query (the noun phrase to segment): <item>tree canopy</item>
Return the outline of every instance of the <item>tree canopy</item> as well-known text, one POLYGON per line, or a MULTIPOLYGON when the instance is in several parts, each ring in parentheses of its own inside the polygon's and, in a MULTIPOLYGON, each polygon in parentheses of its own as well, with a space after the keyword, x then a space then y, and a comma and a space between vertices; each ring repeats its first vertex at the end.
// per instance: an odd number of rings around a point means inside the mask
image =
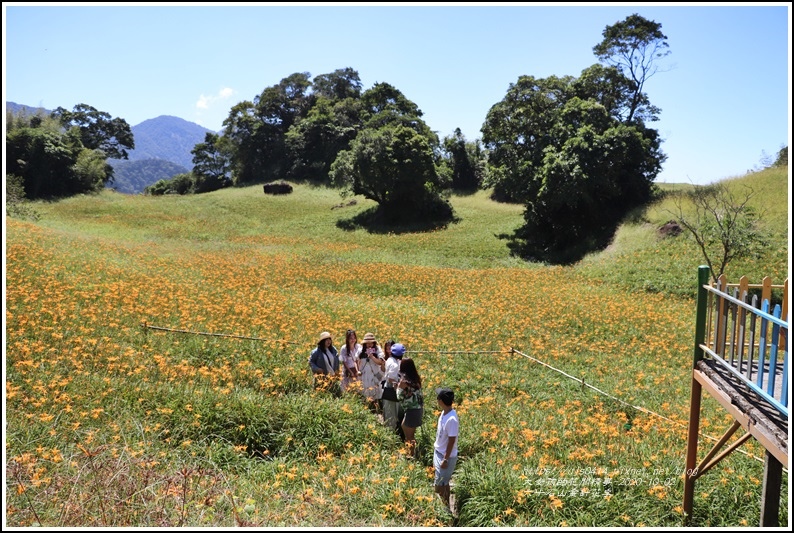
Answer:
POLYGON ((86 104, 81 103, 75 106, 71 112, 61 107, 56 108, 52 115, 66 128, 77 128, 82 143, 85 148, 102 151, 106 158, 117 159, 128 159, 127 149, 134 149, 134 139, 130 126, 124 119, 111 117, 111 115, 86 104))
POLYGON ((192 173, 194 177, 196 192, 208 192, 228 186, 231 182, 231 150, 227 139, 221 137, 215 133, 207 132, 203 143, 197 144, 191 152, 194 156, 192 173))
POLYGON ((80 103, 71 113, 60 107, 49 116, 19 116, 7 122, 6 153, 7 173, 18 177, 28 199, 63 197, 81 193, 96 192, 112 181, 112 168, 107 161, 110 153, 116 158, 127 158, 126 148, 134 148, 133 136, 129 127, 124 119, 114 119, 110 115, 80 103))
POLYGON ((661 31, 661 24, 647 19, 635 13, 613 25, 606 27, 603 33, 603 40, 592 49, 599 61, 617 68, 630 82, 633 90, 629 101, 628 112, 625 117, 626 121, 632 121, 642 102, 645 82, 659 70, 658 61, 670 54, 667 38, 661 31))
POLYGON ((445 137, 442 143, 442 147, 445 157, 444 161, 448 168, 452 189, 462 192, 472 192, 477 190, 482 186, 485 170, 485 156, 480 140, 468 141, 458 127, 452 135, 445 137))
POLYGON ((646 126, 646 122, 655 120, 658 111, 640 89, 650 72, 649 61, 639 60, 648 49, 658 50, 662 36, 655 23, 644 24, 635 15, 605 31, 605 40, 596 49, 601 59, 611 65, 594 65, 584 70, 578 78, 569 76, 541 78, 522 76, 508 88, 506 96, 489 110, 482 129, 484 145, 488 151, 488 185, 493 187, 493 197, 498 200, 525 203, 524 224, 511 235, 504 235, 513 254, 529 260, 562 263, 574 262, 590 251, 606 246, 620 221, 627 213, 651 199, 655 188, 653 183, 666 157, 660 149, 661 141, 657 131, 646 126))
POLYGON ((448 221, 454 217, 451 205, 441 196, 445 187, 438 171, 438 137, 421 118, 421 110, 398 90, 390 85, 381 82, 362 94, 364 122, 360 130, 350 144, 350 149, 340 151, 331 166, 330 175, 333 184, 342 188, 344 194, 362 195, 379 203, 380 221, 398 223, 412 218, 425 220, 448 221))
POLYGON ((228 142, 232 180, 236 185, 286 179, 340 187, 344 193, 361 194, 376 201, 386 213, 398 203, 413 216, 451 217, 452 207, 440 197, 446 185, 438 171, 443 164, 438 136, 422 119, 422 110, 394 86, 381 81, 363 93, 359 74, 349 67, 311 78, 309 73, 295 73, 263 91, 254 101, 245 101, 234 106, 225 122, 224 137, 228 142))

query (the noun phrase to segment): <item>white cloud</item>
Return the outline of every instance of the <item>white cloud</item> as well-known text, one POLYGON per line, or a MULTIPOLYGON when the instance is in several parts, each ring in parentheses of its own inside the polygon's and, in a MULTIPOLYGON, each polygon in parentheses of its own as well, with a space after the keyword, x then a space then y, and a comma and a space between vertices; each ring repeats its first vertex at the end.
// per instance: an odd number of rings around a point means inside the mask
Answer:
POLYGON ((209 107, 210 97, 204 96, 206 95, 201 95, 196 103, 196 107, 199 109, 206 109, 209 107))
POLYGON ((217 102, 228 100, 236 92, 230 88, 221 88, 216 95, 207 95, 201 94, 198 99, 195 105, 197 109, 208 109, 217 102))
POLYGON ((195 113, 194 122, 210 129, 220 128, 220 125, 225 117, 225 113, 228 113, 228 103, 224 102, 230 99, 237 92, 231 88, 225 87, 219 90, 216 94, 210 95, 201 94, 195 104, 195 113), (209 125, 209 123, 218 121, 215 125, 209 125))

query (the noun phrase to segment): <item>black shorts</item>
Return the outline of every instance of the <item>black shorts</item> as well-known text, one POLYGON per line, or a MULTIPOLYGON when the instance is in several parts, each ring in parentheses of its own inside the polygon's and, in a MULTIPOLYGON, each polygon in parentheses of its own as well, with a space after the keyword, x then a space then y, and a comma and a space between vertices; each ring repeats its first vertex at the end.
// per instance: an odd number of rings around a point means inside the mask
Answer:
POLYGON ((404 416, 403 423, 406 427, 416 428, 422 425, 423 413, 423 407, 418 409, 410 409, 406 411, 404 416))

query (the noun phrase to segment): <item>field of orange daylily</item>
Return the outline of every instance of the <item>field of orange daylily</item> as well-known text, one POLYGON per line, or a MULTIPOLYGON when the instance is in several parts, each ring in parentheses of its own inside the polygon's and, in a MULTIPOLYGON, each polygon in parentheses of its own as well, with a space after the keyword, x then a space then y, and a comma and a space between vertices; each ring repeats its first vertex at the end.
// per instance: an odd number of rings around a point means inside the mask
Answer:
MULTIPOLYGON (((620 291, 570 268, 497 266, 473 268, 359 260, 366 242, 218 229, 169 210, 168 199, 147 199, 141 208, 147 217, 173 218, 161 233, 135 239, 106 229, 134 224, 120 215, 107 214, 74 226, 6 219, 6 523, 10 526, 580 526, 682 526, 683 469, 689 404, 694 312, 692 299, 620 291), (431 448, 435 434, 436 402, 427 403, 418 461, 404 457, 399 438, 384 429, 354 390, 338 396, 312 385, 306 361, 320 331, 330 331, 339 347, 348 328, 404 343, 419 367, 426 391, 442 385, 454 387, 461 422, 460 459, 453 481, 458 517, 445 513, 433 492, 431 448), (200 226, 207 236, 192 240, 168 229, 200 226)), ((758 522, 764 449, 752 440, 697 483, 694 525, 750 527, 758 522)), ((726 430, 732 419, 704 397, 702 448, 726 430)), ((444 232, 376 237, 402 240, 405 247, 434 247, 444 232)), ((100 207, 105 197, 80 200, 100 207)))

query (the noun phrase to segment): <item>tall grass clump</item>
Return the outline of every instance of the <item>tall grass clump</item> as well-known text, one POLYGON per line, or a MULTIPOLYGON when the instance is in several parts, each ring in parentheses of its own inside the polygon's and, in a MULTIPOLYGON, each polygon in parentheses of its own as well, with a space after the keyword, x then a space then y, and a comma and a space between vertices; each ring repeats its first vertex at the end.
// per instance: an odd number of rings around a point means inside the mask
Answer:
MULTIPOLYGON (((496 236, 520 225, 521 207, 493 203, 484 192, 451 198, 460 220, 444 229, 424 232, 374 232, 350 223, 373 205, 364 199, 344 204, 334 190, 297 185, 292 195, 268 197, 257 187, 228 189, 195 196, 125 196, 111 191, 34 205, 40 220, 6 219, 6 524, 15 527, 417 527, 466 526, 551 527, 623 526, 672 527, 682 526, 683 472, 690 389, 697 253, 682 241, 657 241, 653 229, 664 216, 649 208, 645 222, 621 227, 612 248, 566 268, 520 263, 496 236), (429 392, 416 460, 405 458, 399 437, 384 428, 354 389, 338 394, 313 384, 306 361, 320 331, 330 331, 339 347, 348 328, 405 343, 429 391, 441 385, 453 387, 461 423, 460 458, 453 482, 459 517, 446 513, 433 491, 432 447, 438 410, 429 392)), ((759 523, 764 448, 752 439, 697 481, 692 525, 703 527, 752 527, 759 523)), ((703 397, 701 449, 730 427, 731 419, 716 401, 703 397)), ((734 264, 736 274, 772 275, 777 283, 785 270, 770 253, 767 263, 734 264)), ((788 472, 784 473, 781 521, 787 523, 788 472)))

